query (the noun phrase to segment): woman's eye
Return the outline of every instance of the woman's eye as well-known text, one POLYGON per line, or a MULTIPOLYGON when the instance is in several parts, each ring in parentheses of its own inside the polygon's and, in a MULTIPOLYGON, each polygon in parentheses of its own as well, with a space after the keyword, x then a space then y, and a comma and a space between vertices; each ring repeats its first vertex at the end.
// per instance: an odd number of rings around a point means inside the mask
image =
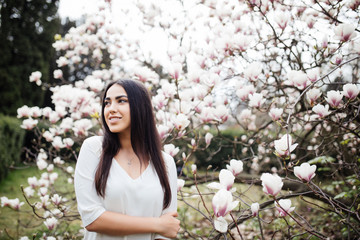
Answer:
POLYGON ((120 99, 119 102, 120 103, 126 103, 128 101, 124 99, 120 99))
POLYGON ((104 102, 105 107, 106 106, 110 105, 110 102, 104 102))

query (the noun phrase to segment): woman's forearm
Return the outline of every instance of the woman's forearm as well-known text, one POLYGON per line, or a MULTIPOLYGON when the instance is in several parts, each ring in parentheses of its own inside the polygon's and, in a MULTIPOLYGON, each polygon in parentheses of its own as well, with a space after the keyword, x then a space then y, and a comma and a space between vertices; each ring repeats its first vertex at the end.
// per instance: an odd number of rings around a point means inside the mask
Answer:
POLYGON ((177 215, 176 211, 165 214, 159 217, 140 217, 130 216, 114 212, 106 211, 101 215, 94 221, 85 228, 89 231, 101 233, 108 235, 121 236, 135 234, 156 233, 166 237, 172 238, 176 237, 176 235, 180 227, 180 221, 176 219, 177 215))
POLYGON ((90 231, 101 233, 108 235, 115 235, 119 236, 124 235, 138 234, 147 233, 156 233, 160 231, 159 227, 160 223, 159 222, 160 218, 150 217, 138 217, 130 216, 114 212, 106 211, 99 217, 85 228, 90 231))

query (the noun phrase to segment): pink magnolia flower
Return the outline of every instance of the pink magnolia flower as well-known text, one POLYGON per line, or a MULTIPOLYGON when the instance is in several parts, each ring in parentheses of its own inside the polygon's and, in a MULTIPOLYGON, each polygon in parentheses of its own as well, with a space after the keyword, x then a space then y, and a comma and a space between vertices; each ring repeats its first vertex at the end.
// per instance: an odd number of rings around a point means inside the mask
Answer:
POLYGON ((63 73, 62 70, 58 69, 56 70, 54 70, 53 75, 54 78, 57 79, 61 79, 63 77, 63 73))
POLYGON ((168 144, 164 145, 164 150, 165 152, 173 157, 179 152, 179 148, 172 144, 168 144))
POLYGON ((13 199, 9 199, 9 206, 13 209, 17 211, 19 210, 22 205, 24 205, 24 202, 19 202, 21 201, 17 198, 13 199))
POLYGON ((88 134, 88 130, 93 126, 91 120, 87 119, 81 119, 76 121, 75 120, 73 130, 75 134, 75 136, 87 136, 88 134))
POLYGON ((243 162, 241 160, 231 159, 229 165, 226 165, 227 169, 232 172, 232 173, 235 177, 240 174, 243 170, 243 162))
POLYGON ((0 198, 1 202, 1 207, 11 206, 10 205, 10 203, 8 198, 4 196, 0 198))
POLYGON ((235 177, 234 176, 232 172, 228 170, 224 169, 222 169, 219 174, 219 181, 220 183, 226 190, 230 190, 232 187, 233 186, 235 177))
POLYGON ((35 82, 39 87, 41 85, 42 81, 41 82, 42 73, 38 71, 34 71, 36 72, 32 72, 29 78, 30 83, 31 82, 35 82))
POLYGON ((52 202, 56 205, 59 205, 61 202, 62 201, 62 197, 57 194, 54 194, 51 198, 52 202))
POLYGON ((157 128, 159 135, 162 140, 166 138, 168 136, 170 129, 168 126, 164 125, 161 125, 157 126, 157 128))
POLYGON ((73 146, 74 142, 71 138, 67 138, 63 139, 63 142, 66 148, 71 148, 73 146))
POLYGON ((260 93, 255 93, 253 94, 249 94, 249 106, 252 107, 260 108, 261 106, 265 101, 265 99, 263 99, 263 95, 260 93))
POLYGON ((232 187, 234 183, 235 178, 232 172, 226 169, 222 169, 219 174, 219 183, 217 182, 213 182, 208 184, 207 187, 211 189, 225 189, 229 191, 232 187))
POLYGON ((153 104, 156 108, 161 110, 162 108, 166 106, 168 102, 168 98, 166 98, 163 94, 159 94, 155 96, 152 99, 153 104))
POLYGON ((28 117, 29 117, 31 113, 31 109, 26 105, 22 106, 22 107, 17 109, 17 118, 28 117))
POLYGON ((311 165, 307 163, 303 163, 299 166, 294 167, 294 172, 295 176, 299 178, 301 180, 307 182, 309 182, 315 175, 316 167, 317 169, 316 165, 311 165))
POLYGON ((36 118, 41 116, 42 115, 42 111, 39 107, 35 106, 36 107, 31 107, 30 109, 31 113, 31 117, 36 118))
POLYGON ((170 65, 168 71, 170 76, 174 79, 179 79, 180 75, 182 71, 182 64, 180 63, 172 63, 174 64, 170 65))
POLYGON ((308 78, 307 74, 301 71, 299 71, 291 70, 287 75, 288 78, 291 83, 299 89, 302 90, 306 88, 310 83, 309 79, 308 78))
POLYGON ((24 129, 29 130, 33 129, 38 123, 38 120, 35 120, 31 118, 30 118, 23 120, 23 121, 20 127, 24 129))
POLYGON ((57 150, 58 150, 65 147, 65 145, 62 140, 63 139, 59 136, 55 136, 52 142, 52 146, 57 150))
POLYGON ((327 92, 327 97, 325 97, 325 100, 329 103, 331 107, 335 108, 339 106, 343 96, 343 95, 344 94, 339 91, 332 90, 327 92))
POLYGON ((306 94, 306 98, 310 105, 313 106, 313 105, 316 101, 321 95, 322 94, 320 90, 316 88, 313 88, 309 90, 306 94))
POLYGON ((50 217, 52 218, 47 218, 44 222, 45 226, 50 230, 54 229, 58 222, 58 220, 54 217, 50 217))
POLYGON ((255 93, 255 87, 252 85, 248 85, 244 87, 239 89, 236 92, 236 94, 242 101, 246 101, 244 100, 248 99, 249 94, 251 94, 255 93))
POLYGON ((329 115, 331 112, 327 111, 329 110, 329 105, 324 106, 320 104, 315 105, 312 109, 314 113, 315 112, 318 116, 319 118, 323 118, 329 115))
POLYGON ((359 89, 358 89, 357 85, 353 84, 347 84, 343 86, 343 95, 351 100, 355 99, 359 93, 359 89))
POLYGON ((279 203, 275 202, 276 209, 278 210, 278 212, 280 217, 284 217, 286 216, 295 209, 295 207, 291 207, 291 200, 289 199, 282 199, 277 202, 279 203))
POLYGON ((274 175, 269 173, 263 173, 260 178, 262 182, 263 190, 266 194, 273 196, 275 196, 281 191, 283 184, 282 180, 278 175, 274 175))
POLYGON ((224 189, 220 189, 214 196, 212 200, 212 206, 216 217, 223 217, 235 208, 239 203, 239 201, 233 201, 233 198, 232 193, 224 189))
POLYGON ((56 59, 57 66, 60 67, 66 66, 69 62, 67 58, 62 56, 57 60, 56 59))
POLYGON ((213 113, 214 118, 218 121, 223 123, 226 122, 229 116, 229 111, 227 107, 223 105, 218 105, 215 109, 213 113))
POLYGON ((318 68, 314 68, 312 69, 307 72, 307 76, 308 78, 311 82, 315 82, 318 79, 319 75, 319 70, 318 68))
POLYGON ((259 212, 260 207, 259 203, 256 202, 256 203, 251 204, 251 208, 252 216, 254 216, 254 217, 258 215, 258 210, 259 212))
POLYGON ((183 114, 178 114, 174 120, 173 121, 175 128, 179 130, 180 131, 184 130, 190 123, 190 122, 187 116, 183 114))
POLYGON ((269 116, 271 117, 273 121, 276 121, 281 118, 282 112, 283 114, 283 109, 279 108, 272 108, 269 112, 269 116))
POLYGON ((55 111, 54 111, 50 113, 49 116, 49 121, 54 124, 55 123, 60 120, 60 118, 59 114, 55 111))
POLYGON ((355 38, 356 35, 355 30, 355 26, 354 26, 350 24, 339 24, 339 25, 335 27, 334 32, 335 32, 335 36, 334 38, 344 42, 347 41, 351 40, 351 39, 355 38))
POLYGON ((274 17, 274 19, 275 21, 282 30, 284 30, 286 27, 289 20, 290 20, 290 16, 288 12, 281 11, 277 11, 274 17))
POLYGON ((27 183, 31 186, 29 187, 36 188, 38 185, 39 187, 39 184, 37 179, 34 175, 34 177, 29 177, 27 181, 29 182, 27 183))
POLYGON ((280 140, 275 140, 274 142, 276 153, 278 156, 283 157, 289 156, 290 153, 296 148, 298 144, 292 144, 292 139, 291 135, 287 134, 286 134, 279 139, 280 140))

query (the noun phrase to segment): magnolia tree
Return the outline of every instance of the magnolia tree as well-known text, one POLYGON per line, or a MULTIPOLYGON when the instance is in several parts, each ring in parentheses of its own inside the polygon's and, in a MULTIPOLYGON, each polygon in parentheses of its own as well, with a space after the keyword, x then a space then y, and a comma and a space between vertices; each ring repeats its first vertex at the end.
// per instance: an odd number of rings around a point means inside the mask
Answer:
MULTIPOLYGON (((81 142, 89 136, 102 134, 99 118, 101 93, 109 81, 125 78, 135 79, 144 83, 152 94, 158 130, 164 144, 164 151, 173 156, 179 168, 178 193, 180 219, 182 223, 178 238, 214 239, 279 238, 352 239, 360 237, 359 195, 360 191, 359 125, 360 119, 359 82, 360 51, 359 26, 359 0, 339 1, 324 0, 292 1, 263 0, 239 1, 231 0, 165 1, 107 1, 99 4, 97 13, 84 17, 84 22, 63 36, 57 36, 53 45, 58 53, 57 68, 54 72, 55 85, 42 84, 40 71, 32 73, 29 80, 52 91, 52 107, 43 108, 24 106, 18 109, 18 117, 24 119, 21 127, 35 133, 34 148, 26 150, 28 158, 35 161, 42 178, 31 177, 23 188, 25 200, 32 208, 35 215, 43 222, 43 238, 71 236, 81 236, 81 232, 68 232, 63 226, 79 220, 73 191, 65 194, 56 183, 60 173, 67 178, 70 186, 73 181, 74 164, 81 142), (223 169, 212 170, 211 158, 225 146, 233 146, 232 152, 223 159, 223 169), (200 166, 197 152, 208 153, 209 166, 200 166), (223 134, 227 128, 238 133, 231 137, 223 134), (216 140, 219 146, 210 148, 216 140)), ((24 203, 17 199, 9 199, 3 196, 0 203, 20 212, 24 203)))

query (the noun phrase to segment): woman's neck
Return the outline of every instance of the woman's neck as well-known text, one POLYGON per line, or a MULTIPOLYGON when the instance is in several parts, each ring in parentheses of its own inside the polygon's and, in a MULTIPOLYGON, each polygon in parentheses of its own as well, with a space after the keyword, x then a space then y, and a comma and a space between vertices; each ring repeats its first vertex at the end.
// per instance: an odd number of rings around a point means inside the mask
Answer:
POLYGON ((121 148, 121 149, 126 151, 127 152, 133 152, 133 149, 131 141, 131 134, 129 133, 127 134, 123 133, 119 133, 118 135, 121 148))

